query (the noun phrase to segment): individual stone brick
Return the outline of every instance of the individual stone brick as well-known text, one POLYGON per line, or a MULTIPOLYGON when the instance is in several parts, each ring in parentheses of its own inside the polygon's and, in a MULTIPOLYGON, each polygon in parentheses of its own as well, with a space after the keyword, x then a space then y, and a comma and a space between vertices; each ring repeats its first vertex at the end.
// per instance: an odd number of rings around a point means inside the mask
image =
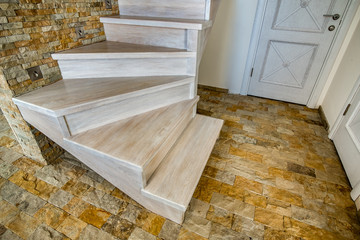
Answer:
POLYGON ((87 225, 86 227, 81 233, 79 240, 97 239, 100 240, 116 240, 115 237, 106 232, 99 229, 91 225, 87 225))
POLYGON ((234 214, 227 211, 223 209, 212 206, 210 206, 210 208, 207 214, 206 219, 210 220, 212 222, 218 223, 228 228, 231 228, 232 223, 234 214))
POLYGON ((128 221, 118 216, 112 215, 102 227, 102 231, 103 230, 111 234, 120 239, 128 239, 132 232, 135 228, 135 225, 128 221))
POLYGON ((41 224, 28 239, 29 240, 62 240, 66 237, 64 235, 60 233, 48 226, 44 224, 41 224))
POLYGON ((64 207, 74 196, 67 192, 60 189, 56 192, 52 194, 48 201, 50 203, 60 208, 64 207))
POLYGON ((254 221, 255 219, 255 221, 271 227, 277 229, 283 229, 284 227, 284 223, 283 216, 279 215, 268 210, 263 209, 259 208, 256 208, 255 213, 254 221))
POLYGON ((134 230, 128 239, 131 240, 156 240, 156 237, 145 231, 139 228, 135 228, 134 230))
POLYGON ((312 168, 307 167, 299 165, 294 163, 288 162, 287 165, 287 170, 290 171, 301 174, 307 175, 312 177, 316 177, 315 170, 312 168))
POLYGON ((210 235, 209 240, 224 240, 222 239, 231 240, 251 240, 250 237, 246 236, 245 234, 234 231, 223 226, 219 224, 215 223, 214 223, 211 228, 211 232, 210 235))
POLYGON ((35 213, 34 217, 40 221, 55 229, 70 215, 68 214, 62 210, 48 203, 42 208, 35 213))
POLYGON ((40 224, 40 222, 34 218, 26 214, 27 213, 20 212, 11 223, 6 224, 6 227, 19 236, 24 239, 27 239, 36 229, 40 224))
POLYGON ((7 163, 1 163, 0 166, 0 176, 6 179, 7 179, 17 171, 18 169, 17 167, 11 164, 7 163))
POLYGON ((208 238, 210 233, 212 222, 208 220, 198 216, 188 213, 185 215, 185 219, 184 222, 182 226, 186 229, 199 235, 203 237, 208 238))
POLYGON ((95 206, 90 205, 87 209, 85 209, 83 213, 79 216, 79 219, 94 226, 98 228, 101 228, 107 220, 111 215, 111 214, 102 209, 94 207, 95 206))
POLYGON ((177 240, 178 238, 179 232, 180 234, 181 225, 175 223, 169 220, 166 220, 158 236, 159 236, 159 238, 171 240, 177 240))
POLYGON ((70 215, 59 225, 59 226, 56 230, 62 233, 68 237, 72 239, 78 239, 80 235, 83 230, 87 225, 86 223, 70 215))

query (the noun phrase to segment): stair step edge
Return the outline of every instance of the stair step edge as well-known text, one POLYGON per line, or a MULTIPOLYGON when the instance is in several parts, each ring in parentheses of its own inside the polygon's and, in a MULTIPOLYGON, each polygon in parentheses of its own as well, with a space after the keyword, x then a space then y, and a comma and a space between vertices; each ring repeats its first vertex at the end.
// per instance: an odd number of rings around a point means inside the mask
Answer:
MULTIPOLYGON (((200 115, 197 115, 188 126, 165 158, 149 180, 147 186, 141 191, 143 195, 156 200, 161 201, 166 204, 180 210, 185 211, 189 203, 208 160, 218 137, 223 124, 223 120, 208 117, 200 115), (190 151, 182 156, 182 161, 179 160, 177 156, 180 155, 181 149, 196 149, 201 146, 207 149, 202 152, 201 160, 196 165, 192 164, 195 162, 190 151), (182 185, 182 178, 186 178, 188 181, 186 187, 186 191, 176 186, 176 182, 182 185), (188 172, 191 165, 196 172, 184 176, 184 164, 188 172), (181 194, 171 194, 172 192, 181 190, 181 194), (201 137, 202 133, 201 131, 207 131, 206 134, 201 137), (174 179, 177 173, 179 178, 174 179)), ((195 158, 200 159, 199 154, 195 158)))
MULTIPOLYGON (((31 103, 17 98, 13 98, 14 103, 20 106, 22 106, 34 111, 35 111, 54 117, 58 117, 78 112, 91 109, 91 108, 98 107, 116 102, 146 94, 150 94, 161 90, 165 90, 170 88, 192 83, 194 81, 194 77, 190 76, 184 76, 184 79, 171 82, 142 89, 136 90, 132 92, 124 93, 109 97, 105 97, 100 99, 92 100, 88 102, 83 103, 60 109, 51 109, 37 105, 31 103)), ((71 79, 63 79, 65 80, 73 80, 71 79)), ((78 81, 78 79, 74 79, 74 81, 78 81)), ((46 89, 47 86, 42 89, 46 89)))
POLYGON ((140 58, 144 59, 149 58, 187 58, 196 57, 197 53, 181 49, 154 46, 111 41, 104 41, 96 43, 87 45, 72 49, 67 50, 52 54, 53 59, 58 60, 76 60, 93 59, 91 60, 100 59, 133 59, 140 58))
POLYGON ((101 17, 99 21, 103 23, 116 24, 130 25, 145 26, 154 27, 171 28, 186 29, 199 30, 203 30, 212 26, 212 21, 192 20, 181 19, 169 18, 147 17, 130 16, 123 15, 117 16, 101 17))

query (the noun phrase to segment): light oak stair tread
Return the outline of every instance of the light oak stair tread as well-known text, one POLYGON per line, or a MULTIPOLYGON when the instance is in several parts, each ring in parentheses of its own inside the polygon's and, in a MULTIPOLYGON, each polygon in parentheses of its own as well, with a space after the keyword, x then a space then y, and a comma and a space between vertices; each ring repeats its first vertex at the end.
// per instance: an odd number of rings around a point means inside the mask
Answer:
POLYGON ((125 99, 155 92, 157 91, 190 83, 194 80, 194 77, 188 76, 149 76, 145 77, 98 78, 82 79, 65 79, 13 99, 16 104, 27 107, 32 110, 53 116, 61 116, 108 104, 125 99))
POLYGON ((140 171, 145 166, 152 157, 156 155, 161 146, 166 143, 168 137, 181 121, 187 111, 193 108, 194 104, 198 101, 198 96, 195 99, 187 100, 135 116, 93 129, 78 134, 65 140, 66 141, 104 156, 110 157, 122 163, 139 169, 140 171))
POLYGON ((205 21, 207 20, 188 19, 170 18, 155 17, 139 16, 127 16, 121 15, 119 16, 100 17, 100 21, 103 23, 118 24, 130 25, 145 26, 157 27, 172 28, 187 29, 202 30, 212 26, 212 20, 205 21))
POLYGON ((161 201, 178 209, 185 211, 190 201, 205 166, 212 151, 212 149, 218 137, 223 124, 223 120, 221 120, 201 115, 197 115, 189 124, 187 128, 183 133, 149 180, 148 184, 142 191, 143 195, 161 201))
POLYGON ((197 52, 190 52, 185 50, 173 48, 161 47, 120 42, 110 41, 101 42, 76 48, 68 50, 63 51, 52 55, 53 58, 57 60, 85 59, 103 59, 134 58, 174 58, 195 57, 197 52))

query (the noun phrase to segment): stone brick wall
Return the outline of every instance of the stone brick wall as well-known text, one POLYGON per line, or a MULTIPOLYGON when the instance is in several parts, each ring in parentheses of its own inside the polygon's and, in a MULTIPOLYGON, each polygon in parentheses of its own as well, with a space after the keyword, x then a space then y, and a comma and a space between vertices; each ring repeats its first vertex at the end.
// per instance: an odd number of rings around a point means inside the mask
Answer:
POLYGON ((60 51, 105 40, 104 30, 102 25, 99 21, 100 16, 119 14, 117 0, 112 0, 112 9, 106 9, 104 0, 8 0, 0 2, 0 94, 1 98, 0 105, 4 114, 15 134, 25 154, 30 157, 41 162, 55 158, 62 152, 61 148, 25 122, 20 113, 12 101, 11 98, 34 90, 62 79, 57 62, 51 58, 51 53, 60 51), (39 65, 44 77, 32 82, 26 70, 39 65), (78 38, 75 31, 75 27, 83 27, 85 38, 78 38))

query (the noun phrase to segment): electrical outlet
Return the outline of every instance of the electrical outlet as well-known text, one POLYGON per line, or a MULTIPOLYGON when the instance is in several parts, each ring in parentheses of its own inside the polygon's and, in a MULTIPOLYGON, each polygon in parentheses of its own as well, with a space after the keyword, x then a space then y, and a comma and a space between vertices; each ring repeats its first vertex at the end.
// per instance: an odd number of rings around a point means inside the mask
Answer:
POLYGON ((37 67, 34 67, 27 69, 27 71, 30 77, 31 81, 35 81, 39 79, 43 78, 43 76, 39 66, 35 66, 37 67))
POLYGON ((105 5, 106 9, 112 9, 112 4, 111 0, 105 0, 105 5))
POLYGON ((85 36, 84 28, 82 27, 76 27, 75 30, 77 37, 78 38, 84 38, 85 36))

